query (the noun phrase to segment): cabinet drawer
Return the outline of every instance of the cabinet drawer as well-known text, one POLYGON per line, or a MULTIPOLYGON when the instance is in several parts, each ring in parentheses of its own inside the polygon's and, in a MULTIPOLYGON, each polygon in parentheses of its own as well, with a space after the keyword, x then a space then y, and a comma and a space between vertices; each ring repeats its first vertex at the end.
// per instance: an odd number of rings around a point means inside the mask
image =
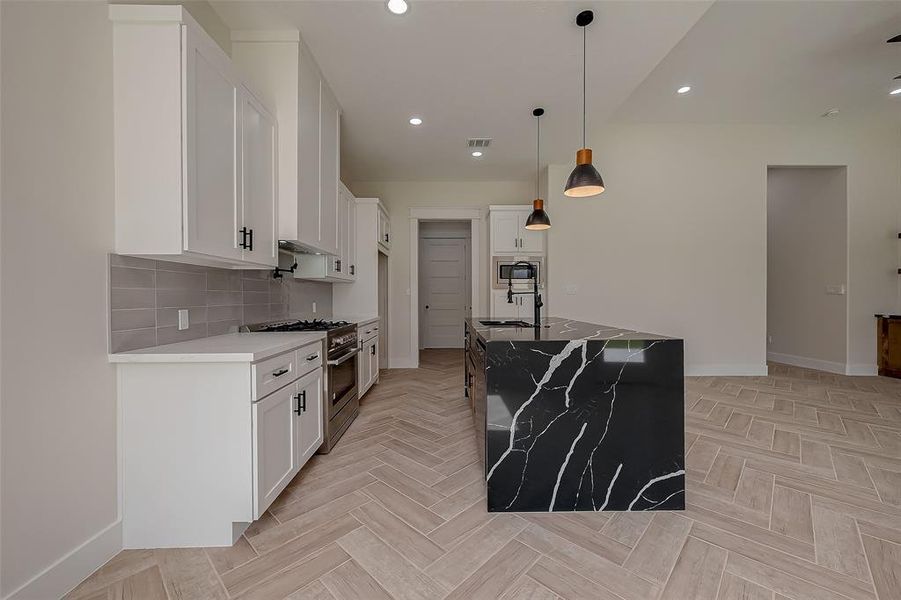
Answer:
POLYGON ((300 348, 295 351, 296 355, 296 360, 298 372, 298 376, 302 376, 323 365, 323 345, 320 341, 300 348))
POLYGON ((252 365, 253 399, 258 400, 298 378, 297 351, 290 351, 252 365))
POLYGON ((379 322, 378 321, 371 323, 364 326, 358 326, 358 336, 361 341, 366 341, 373 338, 377 336, 379 331, 379 322))

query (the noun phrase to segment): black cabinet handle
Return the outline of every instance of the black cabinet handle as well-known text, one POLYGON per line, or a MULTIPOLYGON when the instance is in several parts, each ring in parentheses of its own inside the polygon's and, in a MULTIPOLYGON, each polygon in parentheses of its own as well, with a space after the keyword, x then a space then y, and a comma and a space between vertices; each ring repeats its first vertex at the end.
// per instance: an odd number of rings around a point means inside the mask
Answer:
POLYGON ((238 244, 240 248, 244 249, 248 249, 247 239, 248 231, 247 227, 243 227, 238 231, 241 235, 241 242, 238 244))
POLYGON ((295 407, 293 411, 296 415, 300 416, 302 412, 300 398, 301 400, 301 394, 299 393, 294 395, 293 397, 296 402, 296 403, 295 407))
POLYGON ((272 376, 277 378, 289 372, 289 368, 285 368, 272 372, 272 376))
POLYGON ((340 273, 342 270, 342 261, 341 259, 337 259, 335 262, 336 266, 336 271, 340 273))
POLYGON ((370 353, 373 357, 375 354, 375 349, 376 349, 374 345, 372 346, 371 347, 370 353))
POLYGON ((306 391, 304 390, 300 392, 299 399, 299 407, 301 412, 305 412, 306 410, 306 391))
POLYGON ((315 360, 319 358, 319 353, 308 356, 306 359, 307 361, 311 361, 315 360))
POLYGON ((248 230, 249 240, 249 245, 248 249, 253 252, 253 230, 252 228, 248 230))
POLYGON ((355 266, 353 263, 350 267, 350 273, 351 275, 355 275, 355 266))

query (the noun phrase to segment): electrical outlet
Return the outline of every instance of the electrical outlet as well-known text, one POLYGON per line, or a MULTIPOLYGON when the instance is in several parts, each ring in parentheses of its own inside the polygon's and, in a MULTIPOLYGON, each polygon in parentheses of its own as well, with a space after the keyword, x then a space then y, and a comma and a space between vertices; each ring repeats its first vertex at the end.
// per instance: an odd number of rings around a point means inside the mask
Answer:
POLYGON ((773 342, 773 337, 772 335, 768 335, 767 340, 768 340, 768 344, 772 344, 773 342))
POLYGON ((312 312, 314 315, 317 311, 317 305, 315 301, 313 301, 312 304, 312 312))
POLYGON ((184 330, 189 328, 189 311, 186 309, 178 309, 178 330, 184 330))

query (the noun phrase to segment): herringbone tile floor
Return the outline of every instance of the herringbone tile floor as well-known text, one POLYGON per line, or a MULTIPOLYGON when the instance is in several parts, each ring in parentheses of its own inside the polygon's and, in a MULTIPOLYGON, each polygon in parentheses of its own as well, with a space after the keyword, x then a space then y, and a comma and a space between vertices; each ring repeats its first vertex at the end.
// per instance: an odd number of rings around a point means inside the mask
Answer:
POLYGON ((879 378, 851 378, 772 364, 770 377, 703 377, 686 381, 687 511, 654 513, 488 514, 467 401, 462 397, 462 355, 457 351, 425 351, 420 369, 387 371, 363 403, 360 417, 333 453, 310 462, 262 518, 232 548, 123 551, 73 592, 70 598, 155 598, 362 599, 607 599, 824 600, 901 598, 901 381, 879 378))

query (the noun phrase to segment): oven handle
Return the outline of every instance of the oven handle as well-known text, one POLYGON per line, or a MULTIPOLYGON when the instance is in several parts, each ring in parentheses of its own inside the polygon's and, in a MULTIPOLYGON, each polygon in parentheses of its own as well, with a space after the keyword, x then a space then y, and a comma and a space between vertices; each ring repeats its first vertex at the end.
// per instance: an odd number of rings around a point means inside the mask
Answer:
POLYGON ((334 360, 328 360, 327 363, 330 366, 337 366, 342 364, 351 358, 359 353, 359 348, 354 348, 354 349, 334 360))

